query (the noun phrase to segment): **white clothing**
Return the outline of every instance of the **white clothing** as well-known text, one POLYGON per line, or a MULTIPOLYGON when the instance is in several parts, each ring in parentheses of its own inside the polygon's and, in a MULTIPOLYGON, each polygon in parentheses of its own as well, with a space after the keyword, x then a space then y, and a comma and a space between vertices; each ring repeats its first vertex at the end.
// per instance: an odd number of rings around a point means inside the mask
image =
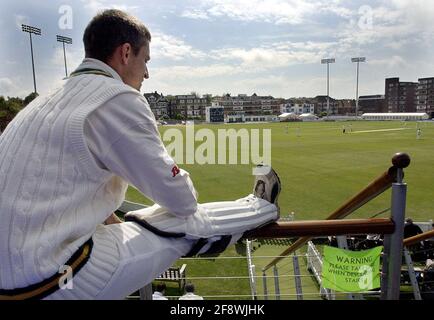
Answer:
POLYGON ((185 294, 178 299, 180 300, 204 300, 203 297, 202 297, 190 292, 189 292, 185 294))
POLYGON ((239 235, 240 238, 246 230, 252 230, 273 220, 277 220, 278 216, 276 205, 251 194, 246 197, 234 201, 230 201, 226 204, 223 202, 218 202, 214 205, 209 203, 198 207, 195 213, 186 218, 175 216, 163 208, 156 204, 146 208, 128 212, 125 216, 125 221, 143 221, 160 231, 172 233, 183 233, 187 239, 196 239, 216 237, 228 235, 229 236, 239 235), (221 207, 231 208, 231 210, 215 210, 221 207), (251 204, 250 208, 247 212, 245 209, 247 204, 251 204), (139 219, 132 219, 128 219, 133 216, 139 219))
POLYGON ((188 253, 193 243, 184 239, 166 238, 160 237, 151 232, 146 230, 134 223, 125 222, 120 224, 100 225, 93 236, 94 245, 90 259, 78 273, 72 279, 73 289, 60 289, 44 299, 49 300, 91 300, 95 299, 104 300, 118 300, 122 299, 150 283, 173 264, 178 258, 188 253))
MULTIPOLYGON (((73 278, 74 289, 58 290, 45 299, 121 299, 150 283, 171 266, 175 261, 189 252, 195 241, 182 238, 168 238, 160 237, 132 222, 126 222, 119 224, 97 226, 97 232, 93 235, 94 247, 90 259, 80 271, 73 278)), ((253 203, 241 200, 199 204, 198 207, 204 207, 208 210, 233 212, 236 205, 236 212, 247 212, 259 214, 263 206, 268 202, 258 198, 253 203), (244 206, 240 207, 240 202, 244 203, 244 206)))
MULTIPOLYGON (((90 259, 78 273, 73 278, 73 289, 58 290, 45 299, 121 299, 150 283, 171 266, 179 258, 186 255, 191 249, 195 241, 182 238, 166 238, 160 237, 132 222, 125 222, 120 224, 104 225, 99 225, 93 237, 94 245, 90 259)), ((242 211, 259 214, 260 210, 269 205, 266 201, 258 198, 252 202, 246 198, 235 201, 228 201, 199 204, 198 206, 208 210, 233 212, 235 207, 237 212, 242 211), (241 208, 240 203, 244 204, 241 208)))
MULTIPOLYGON (((124 179, 131 185, 135 186, 139 191, 175 215, 185 217, 194 213, 197 208, 197 193, 187 171, 182 170, 174 178, 172 170, 176 164, 168 154, 161 140, 155 118, 145 98, 141 95, 128 93, 118 95, 90 114, 84 125, 84 131, 90 151, 99 166, 124 179)), ((106 64, 94 59, 85 59, 83 64, 78 68, 97 68, 105 71, 120 79, 118 74, 106 64)))
POLYGON ((136 90, 124 84, 114 70, 103 63, 93 59, 86 59, 79 68, 92 66, 109 72, 114 78, 97 75, 82 75, 69 78, 62 87, 46 97, 38 97, 18 114, 0 137, 0 262, 0 289, 11 289, 25 287, 48 278, 57 273, 59 269, 78 248, 93 235, 96 227, 121 205, 129 183, 133 184, 144 194, 177 215, 186 216, 194 213, 197 207, 195 190, 187 172, 182 170, 173 178, 172 169, 175 164, 162 144, 153 115, 144 97, 136 90))
MULTIPOLYGON (((197 194, 187 172, 181 169, 177 174, 173 174, 174 161, 168 154, 160 138, 155 119, 144 97, 137 91, 124 84, 113 69, 101 62, 93 59, 85 59, 79 68, 95 68, 111 74, 113 78, 91 74, 75 76, 67 80, 63 87, 46 97, 38 97, 17 115, 0 137, 0 271, 0 289, 16 289, 40 282, 57 273, 59 269, 83 243, 92 237, 94 244, 90 259, 73 278, 73 288, 59 289, 45 299, 121 299, 149 283, 173 264, 177 259, 190 251, 194 242, 186 239, 162 238, 131 222, 105 226, 102 222, 121 205, 129 182, 169 212, 179 217, 188 217, 198 210, 197 194)), ((259 204, 247 202, 236 210, 260 214, 265 205, 264 200, 259 204)), ((213 210, 230 212, 233 208, 229 202, 198 205, 211 206, 213 210)))
POLYGON ((165 297, 161 292, 156 291, 153 293, 152 300, 167 300, 169 299, 165 297))

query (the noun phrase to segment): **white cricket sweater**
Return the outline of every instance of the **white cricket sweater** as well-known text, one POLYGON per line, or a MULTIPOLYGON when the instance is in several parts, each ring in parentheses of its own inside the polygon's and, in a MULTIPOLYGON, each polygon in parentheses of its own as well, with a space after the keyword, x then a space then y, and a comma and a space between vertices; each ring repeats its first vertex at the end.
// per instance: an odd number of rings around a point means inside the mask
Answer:
POLYGON ((187 216, 197 210, 196 194, 187 173, 182 170, 176 177, 172 177, 173 160, 168 156, 159 136, 155 121, 145 99, 139 92, 124 84, 114 70, 103 63, 92 59, 85 59, 81 66, 101 68, 112 74, 113 78, 97 75, 82 75, 70 78, 60 89, 47 96, 37 98, 17 115, 0 137, 0 289, 21 288, 44 280, 56 273, 59 269, 83 243, 91 237, 97 226, 121 205, 129 182, 153 200, 180 216, 187 216))

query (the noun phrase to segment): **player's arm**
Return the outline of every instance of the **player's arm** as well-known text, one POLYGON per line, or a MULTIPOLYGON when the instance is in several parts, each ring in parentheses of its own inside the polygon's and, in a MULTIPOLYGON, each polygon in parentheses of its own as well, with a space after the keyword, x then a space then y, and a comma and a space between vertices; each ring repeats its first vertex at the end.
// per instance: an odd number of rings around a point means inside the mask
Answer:
POLYGON ((89 118, 85 127, 85 133, 88 138, 89 147, 100 166, 121 177, 136 188, 146 196, 175 215, 182 217, 192 215, 197 210, 197 195, 188 172, 178 168, 162 143, 155 119, 144 97, 131 93, 125 93, 114 98, 94 112, 89 118))

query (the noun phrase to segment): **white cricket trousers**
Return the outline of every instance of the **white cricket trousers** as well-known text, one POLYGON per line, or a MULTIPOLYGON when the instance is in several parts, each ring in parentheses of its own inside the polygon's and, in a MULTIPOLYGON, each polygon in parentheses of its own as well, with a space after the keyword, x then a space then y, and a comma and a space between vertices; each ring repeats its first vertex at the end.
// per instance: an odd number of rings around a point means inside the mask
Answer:
MULTIPOLYGON (((72 279, 72 286, 60 289, 45 298, 46 300, 73 299, 123 299, 130 294, 150 283, 173 264, 176 260, 188 253, 195 242, 181 238, 166 238, 158 236, 151 232, 132 222, 123 222, 125 223, 98 226, 93 236, 94 246, 90 257, 85 265, 72 279)), ((260 211, 262 207, 270 204, 260 199, 256 199, 261 205, 255 210, 252 202, 244 202, 230 201, 198 204, 208 210, 227 210, 228 214, 232 211, 239 213, 244 212, 260 211)))

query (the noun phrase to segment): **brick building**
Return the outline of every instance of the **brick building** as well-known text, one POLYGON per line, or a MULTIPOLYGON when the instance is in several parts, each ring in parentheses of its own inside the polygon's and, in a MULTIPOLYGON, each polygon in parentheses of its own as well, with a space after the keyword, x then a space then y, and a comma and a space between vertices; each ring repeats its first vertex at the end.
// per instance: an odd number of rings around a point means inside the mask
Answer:
POLYGON ((418 83, 410 82, 400 82, 398 78, 387 78, 385 81, 385 108, 383 112, 395 113, 400 112, 416 112, 417 100, 416 92, 417 92, 418 83))

